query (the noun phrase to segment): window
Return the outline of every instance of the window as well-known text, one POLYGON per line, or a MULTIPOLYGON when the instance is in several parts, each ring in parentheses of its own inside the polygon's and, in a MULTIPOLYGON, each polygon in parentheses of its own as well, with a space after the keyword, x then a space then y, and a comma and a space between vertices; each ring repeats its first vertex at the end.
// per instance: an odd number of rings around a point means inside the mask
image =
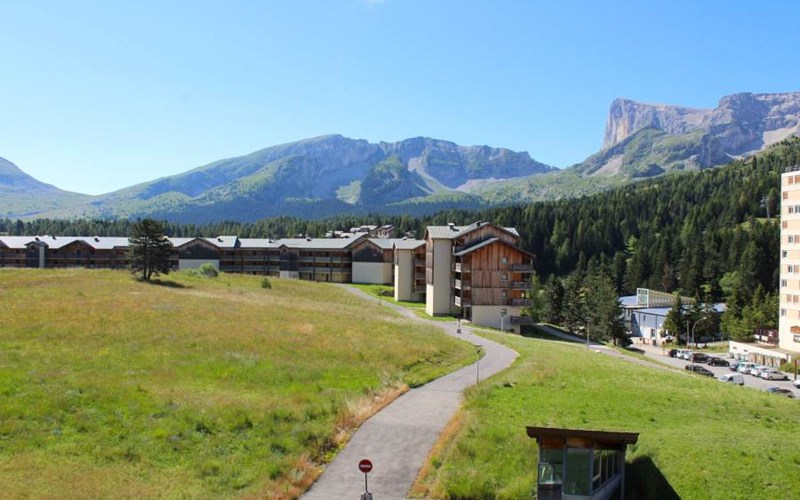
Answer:
POLYGON ((501 257, 500 261, 502 265, 503 264, 507 264, 508 262, 508 257, 501 257))
POLYGON ((785 308, 781 308, 780 311, 780 315, 781 317, 785 317, 787 312, 785 308))
POLYGON ((503 298, 507 298, 507 290, 502 290, 501 293, 501 297, 503 298))
POLYGON ((783 258, 787 258, 788 256, 788 251, 784 250, 782 252, 782 256, 783 258))
POLYGON ((503 281, 507 281, 508 279, 508 275, 506 274, 502 274, 501 276, 501 280, 503 281))
POLYGON ((792 235, 788 235, 787 240, 788 243, 794 243, 794 236, 792 235))
POLYGON ((592 450, 583 448, 567 448, 567 468, 564 488, 562 492, 572 495, 580 495, 587 496, 591 494, 591 479, 590 474, 592 463, 592 450))
POLYGON ((788 281, 786 279, 782 279, 781 282, 781 287, 787 287, 788 285, 788 281))
POLYGON ((783 195, 782 198, 783 199, 785 200, 788 199, 788 192, 785 191, 781 194, 783 195))

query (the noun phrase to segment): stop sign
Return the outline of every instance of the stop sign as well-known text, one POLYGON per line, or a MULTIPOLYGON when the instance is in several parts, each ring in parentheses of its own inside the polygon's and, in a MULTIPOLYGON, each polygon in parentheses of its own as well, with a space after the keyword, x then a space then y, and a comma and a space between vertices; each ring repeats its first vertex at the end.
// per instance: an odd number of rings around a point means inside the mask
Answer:
POLYGON ((358 467, 360 471, 366 474, 367 473, 371 472, 373 465, 371 461, 367 459, 364 459, 359 462, 358 467))

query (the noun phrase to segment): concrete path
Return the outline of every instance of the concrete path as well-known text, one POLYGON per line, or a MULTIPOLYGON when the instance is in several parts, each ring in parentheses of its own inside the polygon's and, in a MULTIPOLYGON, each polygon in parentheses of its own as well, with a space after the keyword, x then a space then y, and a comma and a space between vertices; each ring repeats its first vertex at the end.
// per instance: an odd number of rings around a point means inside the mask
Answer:
MULTIPOLYGON (((404 499, 432 447, 444 428, 460 407, 463 389, 475 384, 478 368, 482 380, 508 367, 518 357, 516 352, 504 346, 472 334, 469 327, 462 326, 462 333, 458 335, 456 323, 423 320, 407 309, 384 301, 385 306, 395 309, 405 316, 473 344, 481 344, 485 354, 478 364, 473 364, 431 382, 419 388, 412 389, 366 421, 353 436, 351 440, 328 466, 309 491, 301 498, 309 500, 332 500, 347 499, 358 500, 364 489, 364 474, 359 472, 357 465, 362 458, 370 459, 375 467, 369 475, 369 489, 375 500, 399 500, 404 499)), ((351 287, 345 288, 374 302, 375 298, 351 287)))

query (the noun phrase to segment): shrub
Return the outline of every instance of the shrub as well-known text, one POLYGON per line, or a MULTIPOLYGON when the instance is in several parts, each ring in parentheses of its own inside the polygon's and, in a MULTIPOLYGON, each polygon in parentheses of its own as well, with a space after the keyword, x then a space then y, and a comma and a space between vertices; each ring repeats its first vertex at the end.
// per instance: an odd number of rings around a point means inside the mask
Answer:
POLYGON ((266 277, 262 279, 261 283, 261 287, 265 289, 270 289, 273 287, 269 278, 266 277))
POLYGON ((198 267, 198 272, 202 275, 208 278, 215 278, 218 276, 218 272, 216 268, 213 264, 209 263, 205 263, 198 267))

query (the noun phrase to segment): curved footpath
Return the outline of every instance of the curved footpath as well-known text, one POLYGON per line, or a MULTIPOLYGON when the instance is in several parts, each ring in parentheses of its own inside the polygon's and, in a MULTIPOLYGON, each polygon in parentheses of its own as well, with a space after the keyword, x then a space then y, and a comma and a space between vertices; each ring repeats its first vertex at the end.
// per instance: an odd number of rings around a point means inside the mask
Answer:
MULTIPOLYGON (((345 447, 325 469, 309 491, 300 498, 311 500, 359 499, 364 489, 364 474, 358 471, 358 462, 366 457, 375 466, 369 476, 369 489, 375 500, 397 500, 404 499, 432 447, 448 422, 455 414, 461 403, 463 390, 476 383, 476 365, 472 364, 415 389, 410 390, 364 422, 345 447)), ((462 326, 462 333, 457 335, 455 322, 438 322, 421 319, 408 309, 381 300, 385 307, 390 307, 413 319, 444 330, 448 334, 468 342, 482 345, 485 353, 479 364, 481 380, 507 368, 518 357, 516 352, 500 344, 472 334, 469 327, 462 326)), ((346 289, 372 301, 377 300, 358 289, 346 286, 346 289)))

